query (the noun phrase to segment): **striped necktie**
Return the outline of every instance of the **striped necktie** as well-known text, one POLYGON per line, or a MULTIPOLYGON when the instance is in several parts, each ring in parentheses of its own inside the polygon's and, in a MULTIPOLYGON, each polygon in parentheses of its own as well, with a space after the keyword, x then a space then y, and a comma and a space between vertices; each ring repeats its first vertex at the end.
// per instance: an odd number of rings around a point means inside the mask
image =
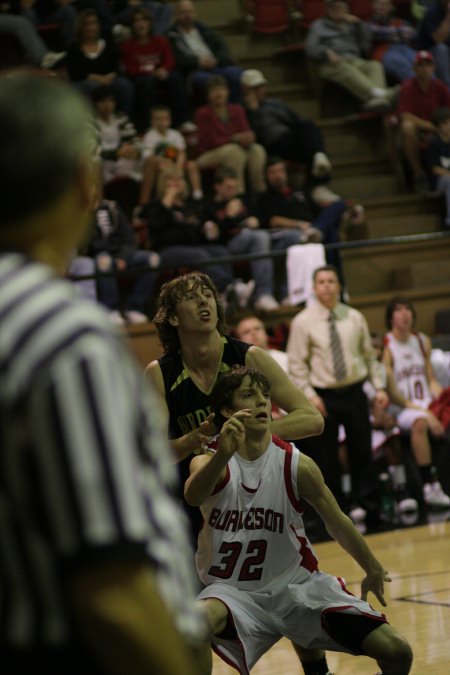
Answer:
POLYGON ((336 316, 333 310, 331 310, 328 318, 330 329, 330 344, 332 355, 334 372, 337 383, 346 378, 346 367, 340 338, 335 325, 336 320, 336 316))

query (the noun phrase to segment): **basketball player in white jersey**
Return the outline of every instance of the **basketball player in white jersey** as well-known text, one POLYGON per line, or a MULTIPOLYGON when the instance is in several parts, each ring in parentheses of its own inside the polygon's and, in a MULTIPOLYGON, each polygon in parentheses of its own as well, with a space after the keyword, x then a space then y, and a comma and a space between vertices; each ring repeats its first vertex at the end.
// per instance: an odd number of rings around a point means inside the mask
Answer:
POLYGON ((429 435, 441 438, 444 434, 444 429, 441 423, 428 408, 431 402, 440 395, 443 389, 435 377, 430 359, 431 349, 430 339, 422 333, 414 332, 415 311, 408 299, 399 296, 392 299, 386 308, 386 324, 389 330, 384 340, 383 362, 387 370, 389 395, 393 402, 402 408, 397 417, 397 423, 401 430, 409 432, 412 452, 416 461, 423 483, 423 495, 425 503, 434 508, 450 508, 450 497, 444 492, 440 483, 437 479, 436 469, 432 465, 432 453, 429 435))
MULTIPOLYGON (((351 521, 340 509, 316 464, 294 446, 271 435, 269 382, 260 372, 240 365, 217 380, 211 399, 220 433, 208 454, 195 457, 190 464, 191 473, 185 485, 185 497, 190 504, 200 506, 205 523, 199 535, 196 559, 197 570, 204 587, 198 596, 204 607, 210 624, 212 646, 223 659, 243 675, 247 675, 259 658, 284 635, 300 647, 319 651, 323 649, 366 655, 376 659, 383 675, 406 675, 410 672, 412 653, 409 644, 387 622, 383 614, 371 608, 366 599, 370 590, 385 607, 384 583, 391 580, 351 521), (319 572, 317 559, 306 536, 301 515, 303 510, 302 500, 308 501, 323 519, 331 536, 356 560, 366 573, 362 583, 362 600, 347 592, 343 579, 319 572)), ((204 655, 203 675, 211 673, 211 658, 209 648, 204 655)), ((310 669, 303 663, 305 673, 329 674, 328 667, 310 669)))

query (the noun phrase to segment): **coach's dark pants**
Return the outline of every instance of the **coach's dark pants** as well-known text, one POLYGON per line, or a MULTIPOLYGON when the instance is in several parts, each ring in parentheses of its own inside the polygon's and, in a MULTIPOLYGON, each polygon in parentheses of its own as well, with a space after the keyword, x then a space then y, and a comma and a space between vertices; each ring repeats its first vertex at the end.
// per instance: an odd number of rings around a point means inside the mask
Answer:
POLYGON ((346 444, 348 452, 353 491, 356 501, 365 508, 372 508, 376 506, 377 484, 372 465, 371 444, 371 427, 369 417, 368 401, 362 387, 362 381, 352 385, 337 389, 325 389, 315 388, 317 393, 323 400, 328 413, 325 419, 325 428, 321 436, 306 439, 301 442, 301 448, 316 461, 322 471, 326 483, 340 504, 343 502, 341 483, 342 470, 338 458, 338 431, 340 423, 344 426, 346 434, 346 444))

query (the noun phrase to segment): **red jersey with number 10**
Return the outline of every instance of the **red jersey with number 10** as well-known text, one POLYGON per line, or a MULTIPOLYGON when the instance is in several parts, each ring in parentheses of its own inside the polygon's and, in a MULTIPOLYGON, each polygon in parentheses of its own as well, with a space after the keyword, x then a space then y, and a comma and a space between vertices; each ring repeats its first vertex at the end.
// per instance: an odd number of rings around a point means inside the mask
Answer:
POLYGON ((306 536, 302 517, 303 507, 299 499, 297 487, 297 471, 300 453, 296 447, 273 436, 265 453, 255 461, 245 460, 236 453, 228 463, 226 477, 201 507, 204 524, 199 536, 196 564, 201 581, 206 585, 219 581, 246 590, 265 588, 273 583, 277 585, 305 580, 318 568, 318 561, 306 536))

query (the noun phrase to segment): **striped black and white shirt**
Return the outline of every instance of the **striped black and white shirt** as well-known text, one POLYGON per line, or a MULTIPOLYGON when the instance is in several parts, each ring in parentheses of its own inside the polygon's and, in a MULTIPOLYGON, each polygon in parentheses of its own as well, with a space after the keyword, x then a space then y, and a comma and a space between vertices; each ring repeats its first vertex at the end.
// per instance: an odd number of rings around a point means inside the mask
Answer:
POLYGON ((46 267, 13 253, 0 255, 0 645, 10 649, 28 650, 38 645, 59 649, 70 641, 69 619, 66 613, 62 575, 69 565, 101 561, 101 556, 118 557, 145 556, 155 568, 161 593, 171 608, 180 631, 194 639, 204 628, 194 606, 196 586, 184 517, 168 491, 175 477, 155 396, 125 348, 121 336, 110 326, 107 316, 96 304, 80 299, 70 283, 58 278, 46 267))

